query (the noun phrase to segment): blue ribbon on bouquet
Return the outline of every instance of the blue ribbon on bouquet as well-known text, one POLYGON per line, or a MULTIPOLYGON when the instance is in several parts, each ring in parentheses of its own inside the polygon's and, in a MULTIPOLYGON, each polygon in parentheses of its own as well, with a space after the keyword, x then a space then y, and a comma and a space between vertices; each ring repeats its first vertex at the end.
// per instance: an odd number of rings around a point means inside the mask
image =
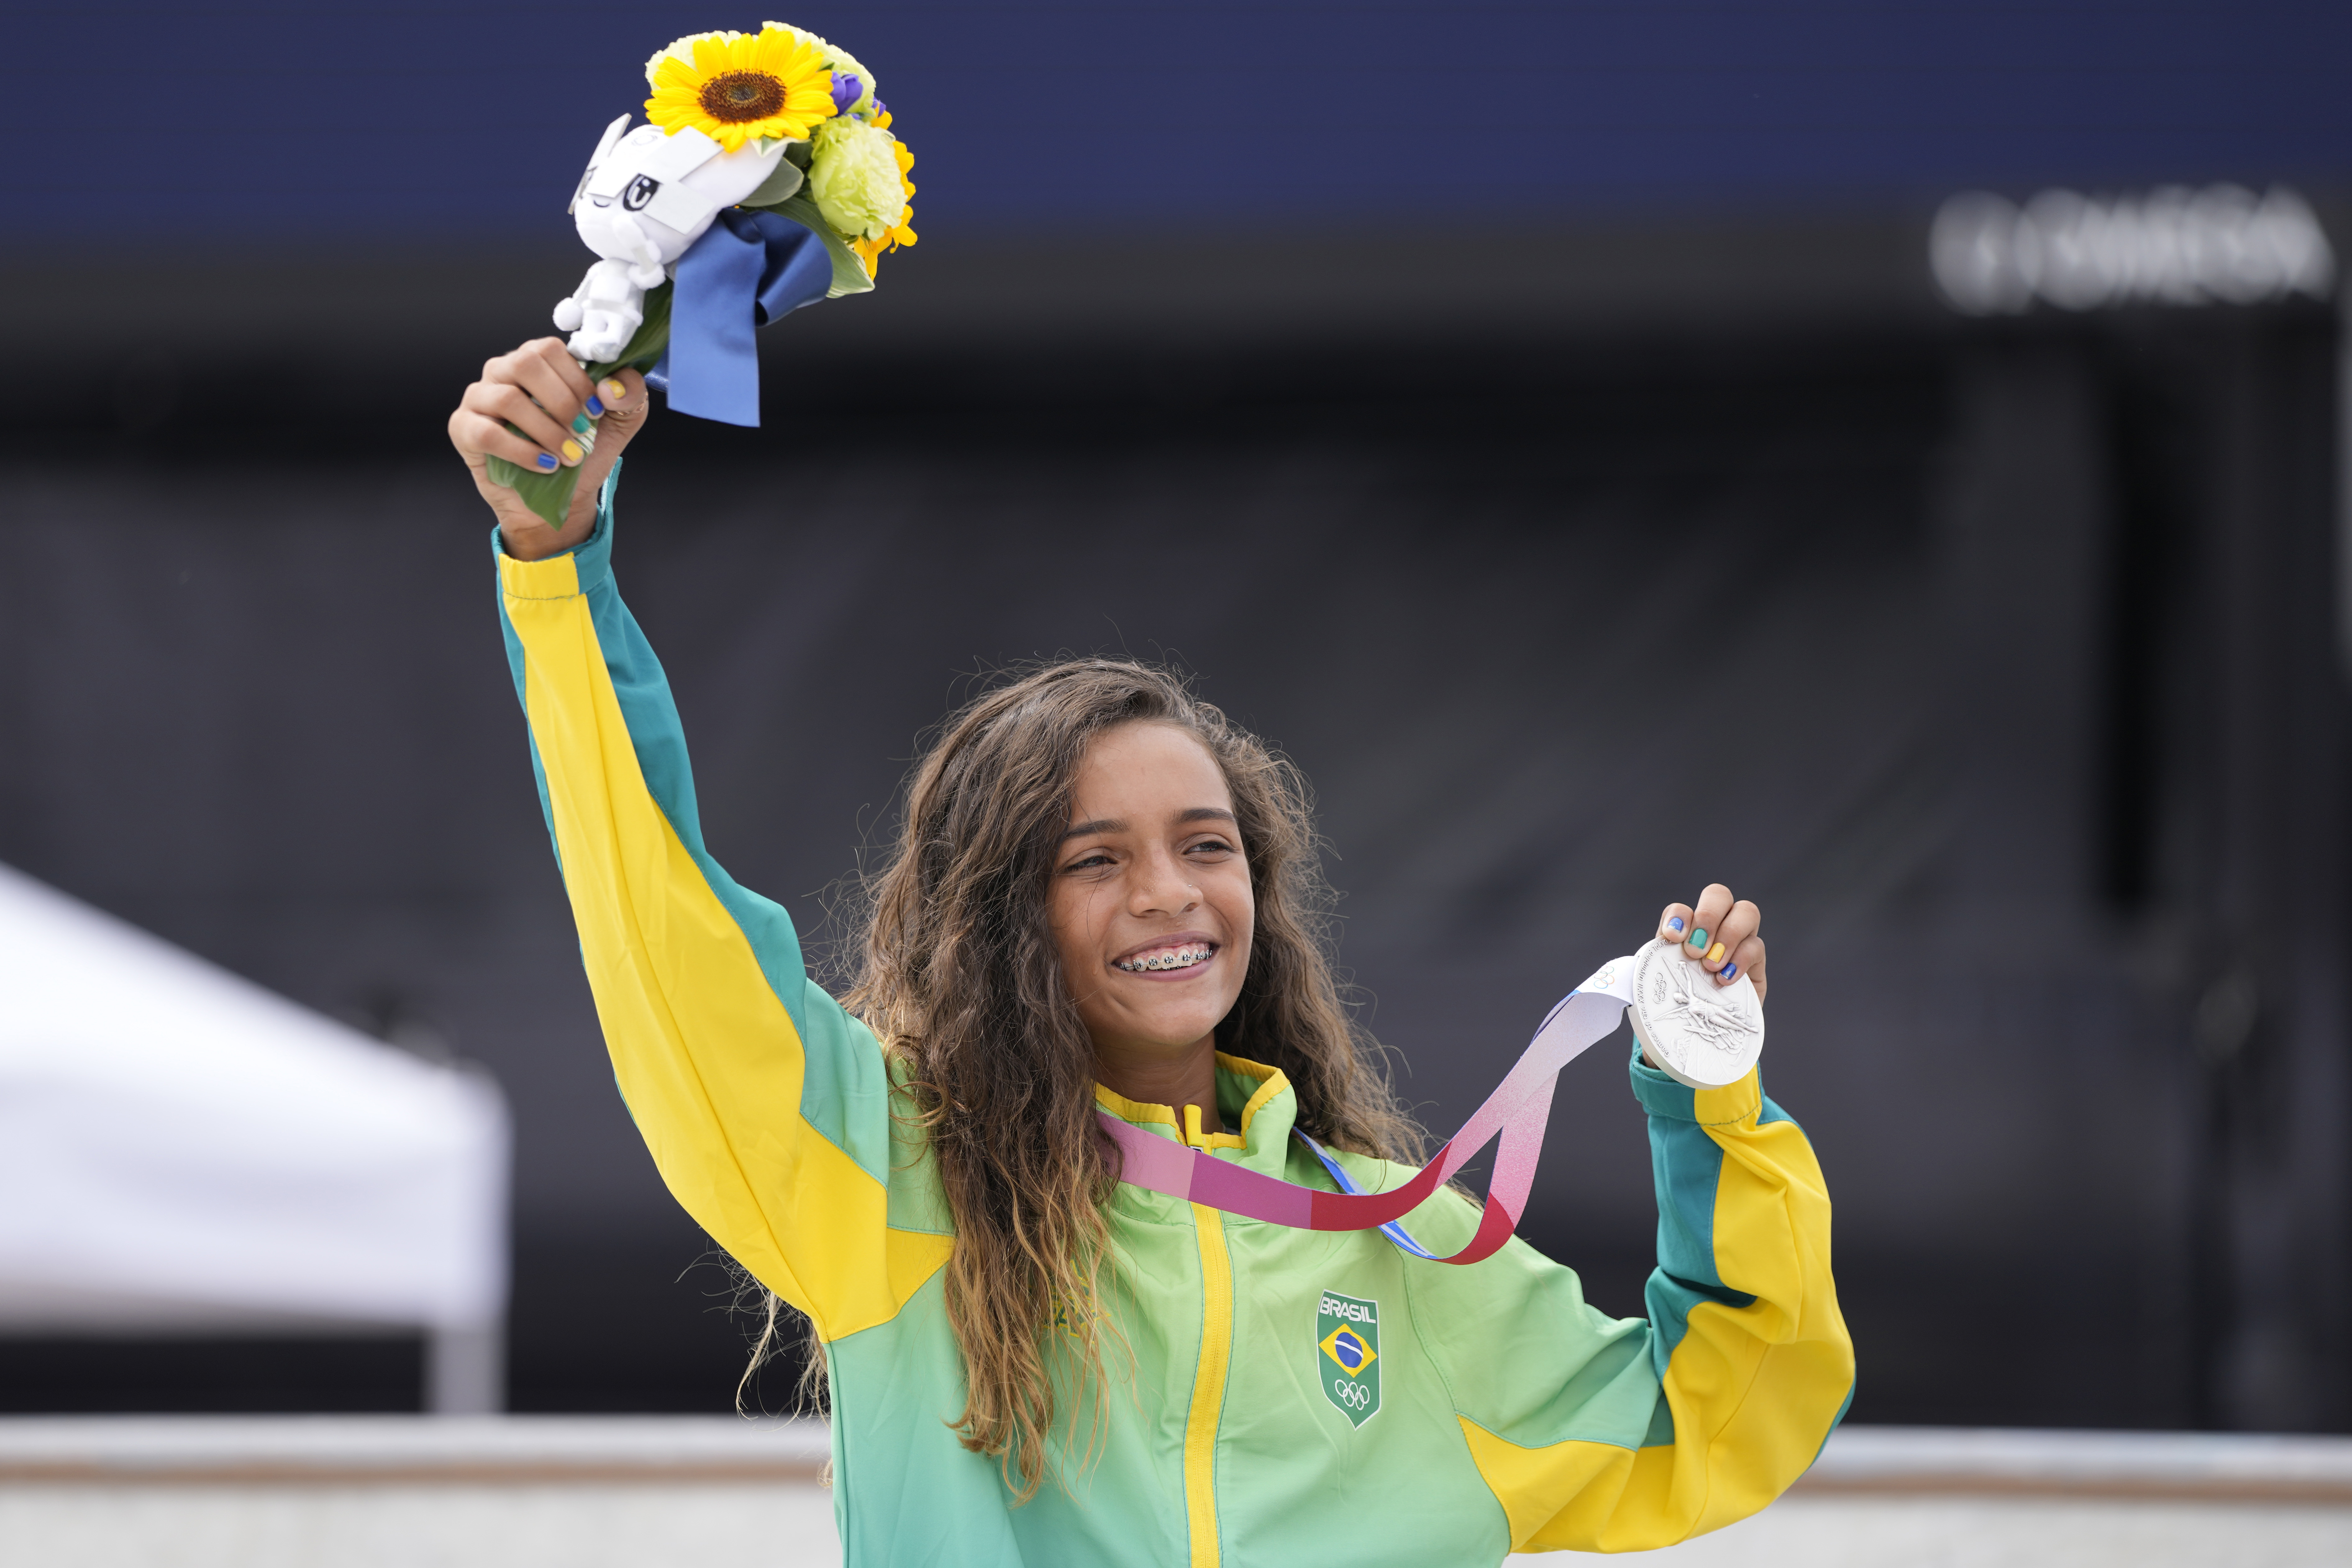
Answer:
POLYGON ((754 334, 758 327, 827 297, 834 275, 829 250, 810 229, 788 218, 760 209, 729 208, 683 253, 675 268, 669 342, 647 382, 667 392, 669 406, 680 412, 747 427, 760 424, 759 374, 754 334))

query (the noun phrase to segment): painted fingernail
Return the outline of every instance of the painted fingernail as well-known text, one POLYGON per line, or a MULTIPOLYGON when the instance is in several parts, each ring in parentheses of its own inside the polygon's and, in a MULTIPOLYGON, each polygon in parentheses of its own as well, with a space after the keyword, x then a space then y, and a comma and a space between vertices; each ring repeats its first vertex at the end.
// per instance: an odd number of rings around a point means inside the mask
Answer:
POLYGON ((1724 944, 1718 942, 1712 945, 1706 956, 1706 962, 1710 964, 1721 963, 1728 951, 1724 944))
POLYGON ((566 463, 575 465, 584 458, 586 452, 576 440, 565 439, 560 449, 562 456, 566 463))
POLYGON ((591 416, 600 416, 605 410, 605 405, 596 396, 591 394, 584 405, 587 415, 591 416))
POLYGON ((558 467, 558 459, 553 456, 543 452, 538 454, 535 460, 539 468, 544 470, 551 470, 558 467))
POLYGON ((1736 978, 1738 972, 1737 963, 1726 963, 1719 972, 1719 977, 1721 981, 1727 983, 1736 978))
POLYGON ((616 405, 625 400, 627 393, 626 386, 615 378, 607 378, 598 384, 598 390, 606 404, 616 405))
POLYGON ((1707 942, 1709 933, 1703 928, 1698 928, 1692 931, 1686 941, 1688 944, 1704 950, 1707 942))
POLYGON ((1666 922, 1666 929, 1676 933, 1682 932, 1685 927, 1685 922, 1679 917, 1670 917, 1666 922))
POLYGON ((575 440, 587 451, 593 452, 597 440, 597 426, 583 415, 576 416, 574 424, 575 440))

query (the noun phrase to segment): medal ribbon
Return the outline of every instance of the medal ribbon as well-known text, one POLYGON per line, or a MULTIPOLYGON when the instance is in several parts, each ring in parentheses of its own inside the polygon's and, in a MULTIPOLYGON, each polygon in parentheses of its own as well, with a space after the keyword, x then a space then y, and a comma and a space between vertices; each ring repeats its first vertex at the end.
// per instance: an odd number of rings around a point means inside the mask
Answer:
MULTIPOLYGON (((1630 1000, 1633 962, 1624 957, 1604 965, 1553 1008, 1504 1079, 1433 1159, 1403 1185, 1384 1194, 1324 1193, 1217 1159, 1205 1151, 1159 1136, 1098 1110, 1099 1121, 1122 1155, 1121 1180, 1129 1184, 1254 1220, 1315 1231, 1354 1231, 1391 1226, 1439 1189, 1490 1142, 1499 1142, 1480 1226, 1465 1247, 1436 1261, 1468 1265, 1492 1255, 1514 1234, 1532 1185, 1558 1074, 1577 1056, 1614 1032, 1630 1000)), ((1434 1257, 1415 1245, 1418 1256, 1434 1257)))

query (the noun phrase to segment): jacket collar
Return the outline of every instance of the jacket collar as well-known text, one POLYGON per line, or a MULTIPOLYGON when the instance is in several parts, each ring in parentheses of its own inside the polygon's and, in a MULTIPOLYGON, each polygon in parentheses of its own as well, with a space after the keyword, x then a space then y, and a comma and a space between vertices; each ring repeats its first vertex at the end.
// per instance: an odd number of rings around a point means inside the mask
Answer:
POLYGON ((1210 1151, 1218 1157, 1268 1174, 1283 1175, 1297 1108, 1294 1089, 1279 1068, 1222 1053, 1215 1054, 1217 1106, 1223 1124, 1239 1131, 1204 1133, 1197 1107, 1174 1108, 1129 1100, 1097 1083, 1096 1100, 1100 1109, 1160 1136, 1210 1151))

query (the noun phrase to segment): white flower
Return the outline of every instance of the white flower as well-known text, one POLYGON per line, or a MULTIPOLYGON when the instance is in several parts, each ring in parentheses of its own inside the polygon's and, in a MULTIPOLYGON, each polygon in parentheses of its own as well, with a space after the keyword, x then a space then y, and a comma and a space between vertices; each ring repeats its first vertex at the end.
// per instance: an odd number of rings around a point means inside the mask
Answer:
POLYGON ((826 221, 846 239, 879 239, 897 223, 906 201, 892 135, 862 120, 845 115, 820 121, 813 132, 814 148, 808 191, 826 221))
POLYGON ((877 85, 871 73, 853 56, 814 33, 782 23, 771 21, 763 24, 764 27, 778 28, 793 34, 813 45, 824 56, 830 68, 837 75, 854 75, 859 79, 861 91, 859 98, 841 109, 843 114, 872 111, 877 85))

